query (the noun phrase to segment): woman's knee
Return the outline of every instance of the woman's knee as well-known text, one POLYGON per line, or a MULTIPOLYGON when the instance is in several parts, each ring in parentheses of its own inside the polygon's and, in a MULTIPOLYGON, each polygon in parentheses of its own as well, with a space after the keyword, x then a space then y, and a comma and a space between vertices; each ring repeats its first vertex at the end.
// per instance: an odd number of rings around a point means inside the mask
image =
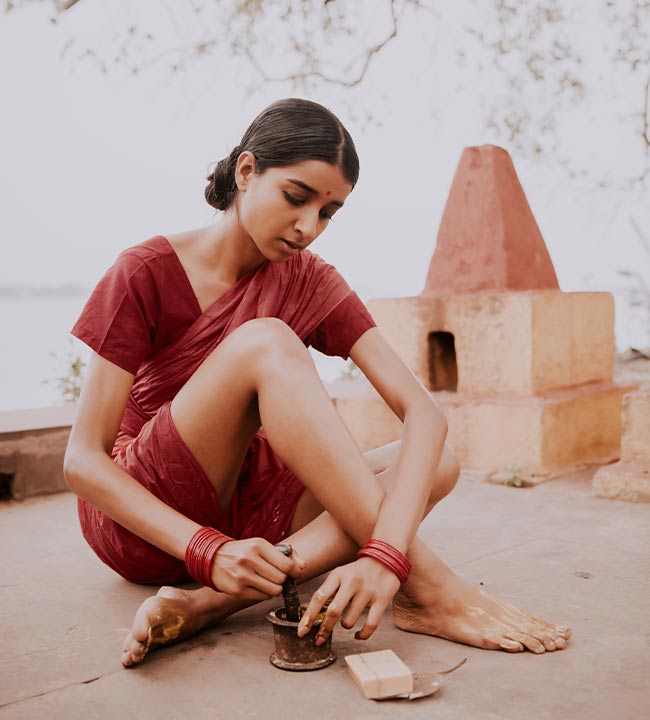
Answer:
POLYGON ((433 485, 431 494, 430 501, 434 503, 439 501, 451 493, 457 483, 460 473, 460 464, 453 451, 449 445, 445 445, 441 461, 436 472, 435 481, 433 485))
POLYGON ((247 321, 234 330, 224 342, 224 350, 227 344, 228 352, 236 354, 241 362, 256 364, 264 363, 266 365, 270 363, 285 367, 288 362, 294 361, 303 362, 308 361, 313 365, 308 349, 292 329, 282 320, 272 317, 265 317, 247 321))
MULTIPOLYGON (((435 472, 427 510, 431 508, 438 502, 452 492, 457 483, 460 473, 460 465, 451 447, 445 444, 441 460, 435 472)), ((384 482, 389 482, 393 477, 396 463, 401 449, 401 439, 364 453, 364 457, 375 474, 384 482)))

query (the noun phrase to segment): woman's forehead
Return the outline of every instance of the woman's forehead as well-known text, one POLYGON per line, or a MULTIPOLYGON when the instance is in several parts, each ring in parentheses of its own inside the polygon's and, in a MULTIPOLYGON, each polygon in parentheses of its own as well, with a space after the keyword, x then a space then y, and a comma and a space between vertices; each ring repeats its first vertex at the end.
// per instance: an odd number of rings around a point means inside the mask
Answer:
POLYGON ((286 166, 275 168, 275 175, 300 187, 308 192, 316 191, 311 194, 320 194, 326 197, 347 196, 352 189, 352 183, 346 179, 340 167, 318 160, 308 160, 286 166))

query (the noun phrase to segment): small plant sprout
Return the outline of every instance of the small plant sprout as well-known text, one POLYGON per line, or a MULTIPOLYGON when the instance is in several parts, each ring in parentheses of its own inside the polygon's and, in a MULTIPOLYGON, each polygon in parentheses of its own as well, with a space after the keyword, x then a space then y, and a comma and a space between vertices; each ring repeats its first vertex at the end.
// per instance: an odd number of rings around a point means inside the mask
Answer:
POLYGON ((62 399, 66 402, 74 402, 79 398, 86 368, 86 362, 79 353, 71 337, 68 340, 68 349, 66 353, 62 355, 52 352, 50 354, 58 363, 62 374, 57 377, 44 381, 44 383, 55 383, 61 395, 62 399))
POLYGON ((511 463, 506 470, 494 474, 490 476, 490 480, 507 486, 519 488, 526 487, 530 487, 532 483, 524 469, 519 464, 517 459, 515 458, 511 463))

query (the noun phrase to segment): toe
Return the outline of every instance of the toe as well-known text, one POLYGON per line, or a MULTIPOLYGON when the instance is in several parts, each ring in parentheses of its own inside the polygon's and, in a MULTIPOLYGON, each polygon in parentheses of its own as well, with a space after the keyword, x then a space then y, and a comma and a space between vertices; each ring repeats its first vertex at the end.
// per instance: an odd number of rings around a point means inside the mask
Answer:
POLYGON ((139 644, 131 649, 129 653, 130 657, 130 665, 136 665, 140 664, 143 660, 146 654, 146 649, 140 644, 139 644))
POLYGON ((124 667, 130 667, 134 664, 133 663, 130 650, 127 650, 122 652, 121 658, 121 662, 124 667))
POLYGON ((553 638, 549 635, 545 634, 541 635, 536 633, 537 639, 543 644, 546 651, 551 652, 556 650, 557 648, 556 644, 553 638))
POLYGON ((545 624, 529 626, 523 631, 532 636, 540 642, 546 651, 551 652, 557 650, 555 639, 550 628, 545 624))
POLYGON ((558 650, 562 650, 566 648, 567 646, 567 642, 564 638, 560 637, 556 637, 555 640, 556 647, 558 650))
POLYGON ((501 638, 498 642, 498 646, 505 651, 515 653, 524 651, 524 646, 520 642, 506 638, 501 638))
POLYGON ((544 645, 539 640, 533 636, 525 633, 514 633, 508 637, 508 639, 518 641, 528 650, 536 654, 542 654, 546 652, 544 645))
POLYGON ((125 667, 130 667, 139 663, 143 660, 148 648, 146 643, 139 642, 133 635, 133 633, 129 633, 122 646, 121 661, 125 667))
POLYGON ((133 640, 132 634, 129 632, 124 641, 122 647, 122 653, 125 653, 130 650, 133 640))

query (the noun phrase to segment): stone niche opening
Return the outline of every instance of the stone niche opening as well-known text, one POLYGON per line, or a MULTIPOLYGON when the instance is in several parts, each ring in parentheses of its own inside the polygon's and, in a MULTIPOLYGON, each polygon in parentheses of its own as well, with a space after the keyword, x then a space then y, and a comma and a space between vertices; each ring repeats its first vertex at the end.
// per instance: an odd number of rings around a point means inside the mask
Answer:
POLYGON ((6 473, 0 473, 0 501, 6 501, 12 499, 13 495, 13 486, 14 474, 6 473))
POLYGON ((457 392, 458 375, 454 337, 452 333, 441 331, 436 331, 428 333, 429 380, 431 391, 444 391, 457 392))

